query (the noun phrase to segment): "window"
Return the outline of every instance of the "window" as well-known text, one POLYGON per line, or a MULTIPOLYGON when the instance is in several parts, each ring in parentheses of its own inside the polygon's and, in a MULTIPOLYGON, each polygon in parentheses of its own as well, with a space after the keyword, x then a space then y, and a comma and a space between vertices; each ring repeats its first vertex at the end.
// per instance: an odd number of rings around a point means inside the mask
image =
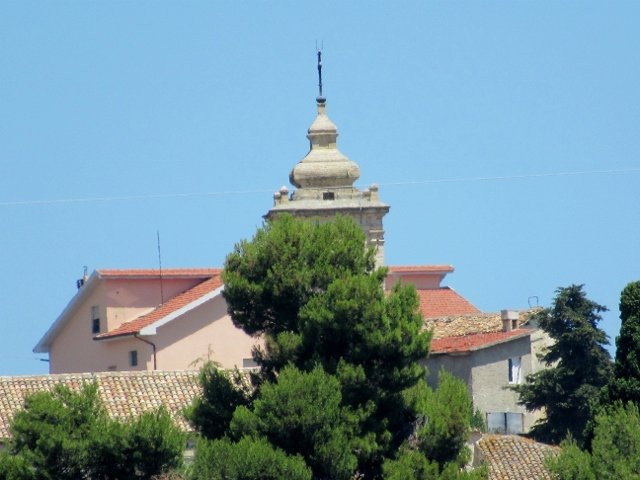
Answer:
POLYGON ((253 358, 243 358, 243 369, 251 369, 258 368, 259 366, 255 361, 253 358))
POLYGON ((333 192, 323 192, 323 200, 334 200, 335 198, 335 193, 333 192))
POLYGON ((91 330, 93 334, 97 334, 100 333, 100 322, 99 307, 97 306, 92 306, 91 309, 91 330))
POLYGON ((133 350, 129 352, 129 362, 130 366, 134 366, 132 367, 138 366, 138 354, 137 350, 133 350))
POLYGON ((523 433, 523 414, 519 413, 505 412, 494 412, 490 413, 487 413, 487 428, 490 433, 497 433, 518 434, 523 433))
POLYGON ((521 375, 521 357, 515 357, 513 358, 509 358, 508 363, 508 378, 509 384, 520 384, 522 380, 521 375))

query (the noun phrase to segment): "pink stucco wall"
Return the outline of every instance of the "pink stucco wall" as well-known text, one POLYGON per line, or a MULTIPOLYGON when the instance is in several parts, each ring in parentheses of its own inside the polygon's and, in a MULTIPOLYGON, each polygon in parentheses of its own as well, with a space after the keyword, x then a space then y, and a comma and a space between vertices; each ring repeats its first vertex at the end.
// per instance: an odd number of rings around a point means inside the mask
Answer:
POLYGON ((243 359, 250 359, 253 346, 261 344, 261 339, 253 338, 234 326, 226 310, 226 304, 224 298, 220 295, 171 322, 159 328, 156 335, 148 338, 156 343, 158 351, 157 357, 158 369, 170 370, 177 369, 190 369, 200 366, 204 361, 211 360, 217 362, 224 368, 243 367, 243 359))
MULTIPOLYGON (((153 370, 153 355, 151 346, 131 336, 95 341, 91 329, 91 307, 96 304, 99 308, 102 332, 113 329, 122 324, 150 311, 160 303, 159 283, 157 279, 102 279, 76 307, 50 346, 50 373, 71 373, 113 370, 153 370), (129 362, 129 353, 136 349, 138 357, 138 367, 132 367, 129 362)), ((219 362, 225 368, 242 367, 244 358, 251 358, 251 348, 260 342, 234 327, 226 311, 226 305, 221 295, 157 329, 157 335, 143 337, 156 345, 157 368, 167 370, 190 369, 207 359, 219 362)), ((163 282, 164 299, 168 299, 192 287, 201 279, 168 279, 163 282)))
POLYGON ((395 283, 400 282, 414 285, 418 289, 435 289, 439 288, 443 277, 441 273, 434 274, 432 273, 420 273, 416 274, 412 273, 399 273, 392 272, 385 278, 385 289, 390 290, 395 283))

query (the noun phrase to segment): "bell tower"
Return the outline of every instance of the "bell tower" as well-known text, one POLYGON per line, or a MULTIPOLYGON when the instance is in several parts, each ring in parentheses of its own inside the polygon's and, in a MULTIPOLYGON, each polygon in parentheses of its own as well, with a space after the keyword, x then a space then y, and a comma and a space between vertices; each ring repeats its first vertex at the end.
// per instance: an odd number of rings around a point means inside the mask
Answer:
POLYGON ((384 240, 383 217, 388 212, 390 207, 379 200, 377 184, 373 184, 368 188, 361 191, 353 185, 360 175, 360 167, 337 149, 338 130, 326 114, 326 100, 322 95, 322 74, 321 51, 318 52, 319 95, 316 99, 317 115, 308 130, 307 137, 310 143, 310 149, 306 156, 295 165, 289 176, 289 180, 296 189, 290 194, 285 185, 274 194, 274 207, 264 216, 269 220, 281 212, 287 212, 295 216, 322 220, 330 220, 338 214, 351 216, 362 228, 366 236, 367 245, 376 248, 376 264, 381 267, 384 263, 384 240))

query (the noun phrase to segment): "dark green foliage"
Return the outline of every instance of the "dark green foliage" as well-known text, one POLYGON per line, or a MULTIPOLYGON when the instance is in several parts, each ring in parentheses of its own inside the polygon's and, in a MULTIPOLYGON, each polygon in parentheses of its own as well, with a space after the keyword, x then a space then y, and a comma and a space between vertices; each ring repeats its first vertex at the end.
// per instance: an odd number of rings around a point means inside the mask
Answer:
POLYGON ((383 466, 383 476, 384 480, 486 480, 488 477, 488 470, 484 467, 478 468, 472 471, 461 470, 458 465, 452 463, 445 465, 441 470, 437 463, 429 461, 422 453, 414 450, 403 450, 397 459, 393 460, 387 460, 383 466))
POLYGON ((109 419, 100 402, 95 384, 88 384, 77 394, 62 386, 56 387, 53 392, 40 392, 27 398, 24 409, 17 414, 11 427, 12 437, 10 452, 15 456, 12 468, 17 471, 27 466, 36 480, 83 479, 149 479, 153 476, 181 465, 185 439, 184 435, 173 423, 165 410, 144 414, 133 422, 125 424, 109 419))
POLYGON ((19 455, 12 455, 4 451, 0 451, 0 480, 36 480, 35 472, 24 457, 19 455))
MULTIPOLYGON (((374 269, 374 252, 366 248, 364 234, 351 218, 338 217, 334 222, 320 223, 299 220, 284 214, 257 231, 252 241, 241 242, 227 258, 223 276, 228 310, 235 324, 249 334, 262 334, 265 340, 265 350, 253 352, 261 372, 254 377, 255 392, 246 403, 230 401, 215 409, 208 420, 191 417, 201 431, 212 431, 211 427, 202 428, 206 421, 217 425, 216 437, 225 433, 229 442, 243 438, 263 439, 288 454, 302 456, 316 478, 350 479, 356 473, 372 479, 381 477, 384 460, 393 458, 415 430, 420 413, 417 406, 429 401, 420 399, 431 391, 426 387, 407 394, 424 380, 425 371, 419 362, 427 356, 430 337, 423 329, 415 287, 397 284, 388 295, 382 290, 386 269, 374 269), (238 405, 228 428, 228 413, 234 405, 238 405)), ((465 389, 466 402, 451 401, 452 410, 442 409, 448 420, 464 422, 464 426, 442 427, 423 434, 424 441, 439 445, 438 457, 460 459, 461 439, 469 433, 470 406, 465 389), (425 439, 430 435, 442 435, 441 440, 425 439), (458 407, 465 411, 458 416, 458 407)), ((230 384, 219 377, 213 376, 203 382, 221 382, 225 393, 230 384)))
POLYGON ((521 403, 530 410, 541 408, 545 408, 546 418, 536 424, 531 432, 534 438, 549 443, 559 443, 569 432, 581 446, 585 440, 584 430, 587 423, 593 415, 601 388, 607 384, 612 374, 612 363, 605 347, 608 343, 607 335, 596 326, 601 319, 600 313, 607 309, 588 299, 581 285, 572 285, 568 287, 557 289, 552 307, 538 312, 535 317, 542 329, 546 331, 555 342, 541 358, 548 368, 528 376, 525 384, 513 387, 519 394, 521 403))
POLYGON ((437 463, 428 461, 422 453, 415 450, 406 450, 401 453, 397 459, 386 461, 383 466, 383 478, 386 480, 437 480, 439 475, 439 469, 437 463))
POLYGON ((419 415, 419 427, 416 432, 417 448, 430 459, 435 461, 442 467, 449 462, 461 466, 468 460, 468 452, 465 446, 465 442, 470 435, 470 421, 473 414, 473 407, 465 384, 442 369, 439 374, 439 384, 435 391, 430 390, 423 381, 409 392, 410 402, 415 404, 415 408, 419 415))
POLYGON ((364 274, 372 271, 374 264, 373 252, 364 250, 364 234, 354 222, 344 217, 338 217, 335 221, 324 224, 320 228, 312 222, 302 222, 288 215, 280 215, 277 220, 266 224, 263 228, 259 229, 251 242, 243 241, 237 244, 233 252, 227 257, 223 277, 225 284, 224 296, 234 323, 248 333, 266 333, 277 334, 281 331, 297 331, 298 312, 316 292, 324 291, 333 280, 351 274, 364 274))
POLYGON ((340 384, 336 378, 325 373, 320 366, 305 374, 294 367, 286 367, 280 372, 276 383, 263 383, 250 414, 246 409, 238 409, 239 419, 232 422, 232 429, 236 435, 245 435, 264 436, 273 445, 291 454, 298 454, 303 456, 317 478, 350 479, 358 462, 351 451, 350 430, 345 409, 341 405, 340 384))
POLYGON ((232 443, 228 440, 224 439, 212 441, 204 440, 199 443, 196 452, 192 469, 192 479, 199 480, 312 480, 311 472, 306 466, 302 458, 290 456, 278 449, 273 448, 267 440, 243 438, 238 443, 232 443))
POLYGON ((168 413, 162 408, 157 411, 145 413, 129 424, 109 421, 100 426, 101 430, 91 439, 88 455, 88 468, 91 478, 106 478, 111 479, 130 478, 149 479, 158 473, 165 472, 180 465, 182 461, 183 452, 185 445, 185 436, 174 425, 168 413))
POLYGON ((554 474, 558 480, 598 480, 593 471, 591 463, 591 455, 587 451, 580 449, 573 439, 562 441, 562 453, 557 457, 550 456, 546 462, 547 469, 554 474))
POLYGON ((621 293, 620 306, 621 329, 616 341, 616 355, 614 371, 614 378, 608 388, 608 397, 609 401, 619 400, 623 402, 633 401, 640 405, 640 280, 628 284, 621 293))
POLYGON ((86 385, 79 394, 73 393, 67 387, 57 386, 52 393, 40 392, 28 397, 25 402, 25 408, 16 414, 11 427, 12 441, 10 448, 11 452, 24 458, 35 470, 37 479, 75 480, 84 476, 87 469, 90 444, 96 433, 96 426, 106 423, 106 414, 100 403, 96 385, 86 385))
POLYGON ((418 362, 428 353, 429 335, 423 331, 415 288, 398 285, 388 297, 381 289, 386 270, 373 271, 373 252, 366 249, 362 230, 351 219, 338 217, 335 221, 322 224, 301 221, 284 215, 259 230, 252 242, 241 242, 228 258, 225 267, 225 295, 234 323, 249 333, 264 333, 267 351, 257 352, 256 359, 262 368, 263 379, 273 380, 276 373, 289 363, 309 372, 318 364, 328 373, 339 377, 344 404, 348 405, 358 421, 360 443, 357 447, 362 468, 369 471, 379 469, 382 459, 396 449, 410 432, 415 413, 404 404, 403 391, 417 383, 425 372, 418 362))
POLYGON ((221 438, 227 431, 236 407, 249 404, 249 395, 242 387, 242 382, 238 372, 231 374, 219 368, 213 362, 209 362, 202 367, 199 380, 203 388, 203 395, 195 398, 193 403, 184 414, 205 438, 212 439, 221 438))
POLYGON ((382 276, 374 275, 363 275, 334 280, 324 294, 314 297, 300 312, 302 346, 296 351, 297 364, 307 369, 316 363, 321 364, 329 373, 336 374, 340 380, 345 403, 361 416, 361 438, 370 438, 360 446, 361 460, 370 461, 366 458, 369 454, 375 463, 376 455, 387 455, 399 447, 409 433, 415 413, 405 401, 403 392, 416 384, 425 376, 425 370, 418 362, 428 354, 429 335, 421 332, 422 320, 417 312, 418 302, 413 286, 397 285, 387 297, 381 289, 382 276))
POLYGON ((624 408, 618 404, 614 407, 606 409, 596 416, 594 434, 591 453, 582 450, 571 440, 564 443, 562 453, 556 458, 549 459, 547 463, 549 470, 557 475, 558 480, 636 480, 640 478, 640 415, 637 404, 630 403, 624 408))

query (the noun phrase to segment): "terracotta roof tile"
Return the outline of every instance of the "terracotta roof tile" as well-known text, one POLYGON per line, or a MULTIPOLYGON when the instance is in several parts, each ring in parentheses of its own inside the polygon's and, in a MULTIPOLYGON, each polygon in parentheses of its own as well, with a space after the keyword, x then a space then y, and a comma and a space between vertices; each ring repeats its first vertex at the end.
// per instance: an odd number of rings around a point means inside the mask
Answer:
POLYGON ((501 332, 503 331, 484 333, 480 333, 462 336, 455 336, 432 339, 430 349, 430 353, 447 353, 472 351, 511 339, 522 337, 528 335, 531 331, 527 329, 517 329, 507 332, 501 332))
MULTIPOLYGON (((429 318, 425 318, 425 328, 433 330, 434 334, 433 338, 441 338, 455 336, 460 336, 472 334, 494 332, 502 330, 502 325, 501 314, 498 312, 485 313, 476 311, 476 313, 462 314, 452 314, 429 318)), ((529 317, 537 310, 533 309, 528 311, 520 311, 520 326, 528 322, 529 317)))
POLYGON ((437 289, 431 289, 417 290, 420 303, 420 310, 422 314, 426 319, 436 317, 471 314, 481 313, 478 309, 452 289, 449 287, 442 287, 437 289))
POLYGON ((162 406, 166 408, 178 426, 185 430, 190 430, 190 426, 182 415, 183 409, 191 403, 195 396, 201 393, 197 371, 146 371, 142 372, 108 372, 88 374, 67 374, 38 376, 0 377, 0 440, 9 438, 9 427, 16 412, 23 408, 25 397, 35 392, 52 390, 56 384, 63 384, 76 392, 86 383, 97 381, 100 396, 109 415, 113 418, 124 420, 137 416, 142 413, 162 406))
POLYGON ((124 323, 115 329, 97 336, 95 338, 100 339, 109 338, 137 333, 143 328, 148 326, 203 296, 221 287, 223 284, 220 276, 216 276, 198 284, 157 307, 154 310, 131 321, 124 323))
POLYGON ((558 455, 560 448, 540 443, 515 435, 486 435, 476 443, 480 459, 486 461, 489 469, 489 480, 552 480, 553 478, 544 465, 545 459, 551 455, 558 455))
MULTIPOLYGON (((217 268, 173 268, 169 269, 162 269, 162 277, 199 277, 206 278, 220 274, 221 269, 217 268)), ((157 269, 100 269, 96 271, 102 277, 159 277, 161 271, 157 269)))

